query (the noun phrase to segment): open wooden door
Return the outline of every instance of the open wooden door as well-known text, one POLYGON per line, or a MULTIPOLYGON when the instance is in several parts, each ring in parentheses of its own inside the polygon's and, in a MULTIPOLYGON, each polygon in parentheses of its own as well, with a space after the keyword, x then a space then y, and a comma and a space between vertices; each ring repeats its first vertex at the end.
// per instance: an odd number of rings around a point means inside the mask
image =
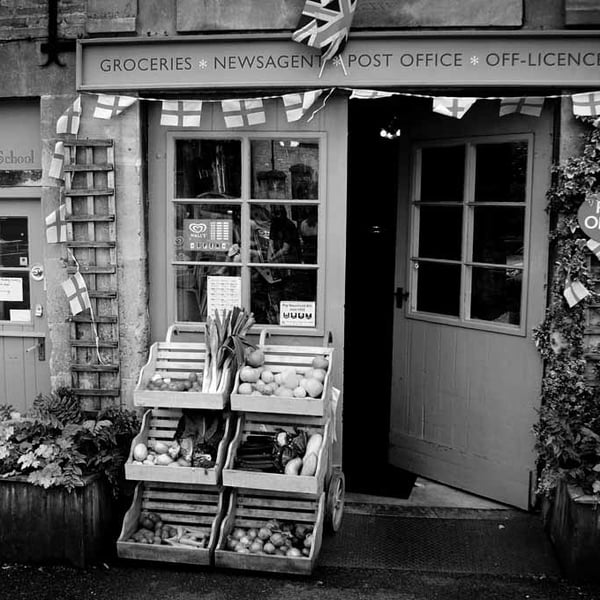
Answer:
POLYGON ((395 312, 389 458, 392 464, 431 479, 521 508, 528 508, 534 460, 532 428, 539 403, 542 365, 530 332, 543 318, 546 296, 547 222, 545 193, 550 184, 552 108, 547 107, 540 118, 517 116, 498 118, 497 103, 477 103, 461 121, 423 112, 407 126, 402 159, 396 261, 397 308, 395 312))

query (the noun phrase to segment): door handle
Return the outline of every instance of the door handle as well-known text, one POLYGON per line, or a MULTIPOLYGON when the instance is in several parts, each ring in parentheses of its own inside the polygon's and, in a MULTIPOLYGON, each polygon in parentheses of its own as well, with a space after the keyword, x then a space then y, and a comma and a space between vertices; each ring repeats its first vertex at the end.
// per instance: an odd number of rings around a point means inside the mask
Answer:
POLYGON ((45 338, 38 338, 35 344, 25 350, 28 353, 36 349, 37 347, 38 353, 38 361, 46 361, 45 350, 45 338))
POLYGON ((408 299, 409 295, 409 292, 404 290, 402 287, 397 287, 395 292, 394 293, 396 300, 396 308, 402 308, 403 304, 404 301, 408 299))

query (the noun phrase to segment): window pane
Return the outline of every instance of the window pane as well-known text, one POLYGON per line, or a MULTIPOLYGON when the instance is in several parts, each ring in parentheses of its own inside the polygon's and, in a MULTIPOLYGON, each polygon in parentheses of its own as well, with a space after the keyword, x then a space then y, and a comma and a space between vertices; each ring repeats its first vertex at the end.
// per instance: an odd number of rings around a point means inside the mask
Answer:
POLYGON ((0 266, 9 267, 23 267, 28 266, 29 262, 28 255, 28 229, 27 217, 6 217, 2 216, 0 219, 0 266))
POLYGON ((520 324, 522 270, 509 270, 505 269, 473 267, 472 272, 471 318, 516 325, 520 324))
POLYGON ((175 196, 181 198, 196 198, 200 197, 221 198, 239 198, 241 194, 241 142, 237 140, 216 140, 180 139, 175 142, 176 153, 175 196))
POLYGON ((465 146, 457 146, 430 148, 422 148, 421 195, 419 200, 425 202, 463 202, 465 146))
POLYGON ((498 264, 507 264, 513 266, 523 266, 524 223, 525 217, 525 209, 518 207, 475 207, 474 212, 474 227, 473 258, 474 262, 482 262, 498 264))
POLYGON ((12 271, 0 271, 0 320, 8 321, 11 320, 11 310, 30 310, 29 272, 19 273, 12 271))
POLYGON ((261 199, 318 199, 318 184, 319 146, 316 140, 296 140, 264 139, 251 141, 251 183, 252 189, 251 194, 252 198, 261 199))
POLYGON ((292 264, 296 263, 317 264, 318 214, 318 206, 271 204, 252 204, 250 209, 251 219, 250 227, 251 243, 251 262, 266 262, 292 264))
POLYGON ((251 269, 251 309, 258 324, 269 324, 280 325, 280 302, 285 301, 316 302, 317 288, 317 270, 312 270, 256 267, 251 269))
POLYGON ((479 144, 476 149, 476 175, 475 202, 525 202, 525 188, 527 168, 527 142, 511 142, 496 144, 479 144))
POLYGON ((443 258, 453 260, 460 260, 462 252, 462 221, 463 207, 433 206, 419 206, 420 219, 419 236, 419 257, 430 258, 443 258))
POLYGON ((459 316, 460 286, 461 269, 460 265, 423 262, 419 262, 417 277, 417 310, 420 311, 455 316, 459 316))
POLYGON ((236 267, 190 265, 188 266, 175 266, 177 301, 177 321, 205 321, 207 310, 207 276, 240 276, 240 268, 236 267))
POLYGON ((241 209, 240 205, 214 204, 186 204, 176 203, 175 207, 176 225, 175 239, 176 249, 176 260, 207 261, 240 261, 240 237, 241 209))

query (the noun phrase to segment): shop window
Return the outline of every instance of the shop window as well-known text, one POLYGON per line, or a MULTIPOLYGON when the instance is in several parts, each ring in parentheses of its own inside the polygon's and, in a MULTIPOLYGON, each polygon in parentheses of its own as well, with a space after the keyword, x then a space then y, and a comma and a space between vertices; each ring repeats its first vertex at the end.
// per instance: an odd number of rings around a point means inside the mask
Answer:
POLYGON ((18 311, 28 311, 30 307, 29 278, 29 246, 28 223, 27 217, 16 217, 0 216, 0 321, 16 321, 18 311))
POLYGON ((410 316, 485 328, 517 332, 524 332, 524 301, 526 286, 528 235, 528 189, 530 140, 501 137, 446 143, 442 146, 424 146, 416 149, 412 213, 412 234, 410 266, 413 297, 409 312, 410 316))
POLYGON ((176 293, 176 321, 205 322, 209 305, 209 277, 236 277, 241 281, 241 303, 254 314, 258 324, 295 326, 316 328, 321 299, 319 280, 323 259, 318 235, 322 224, 322 206, 320 174, 320 139, 241 136, 234 140, 198 137, 174 138, 173 192, 172 203, 173 276, 176 293))

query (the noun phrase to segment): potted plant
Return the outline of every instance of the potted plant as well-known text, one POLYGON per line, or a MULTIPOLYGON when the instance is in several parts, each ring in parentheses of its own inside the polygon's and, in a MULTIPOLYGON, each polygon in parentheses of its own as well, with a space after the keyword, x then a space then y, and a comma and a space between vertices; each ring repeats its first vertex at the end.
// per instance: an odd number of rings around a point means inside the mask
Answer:
POLYGON ((124 494, 123 466, 128 454, 131 440, 139 428, 139 420, 134 412, 119 408, 111 408, 103 411, 93 418, 85 418, 76 395, 68 388, 62 387, 49 394, 37 396, 31 414, 22 417, 6 407, 0 408, 0 519, 3 524, 0 534, 0 559, 9 562, 67 562, 80 566, 102 560, 114 545, 116 522, 123 511, 121 498, 124 494))
POLYGON ((548 194, 550 211, 555 223, 550 235, 554 261, 549 303, 544 321, 534 332, 534 339, 545 363, 539 420, 534 428, 539 470, 538 491, 544 499, 544 512, 549 533, 566 574, 579 579, 597 578, 600 557, 600 395, 598 386, 597 351, 598 343, 586 328, 590 321, 597 324, 598 298, 598 259, 590 254, 587 237, 578 226, 577 212, 580 206, 590 195, 600 192, 600 123, 589 118, 583 118, 586 129, 582 152, 554 168, 554 182, 548 194), (582 300, 570 306, 566 299, 575 282, 582 300))

